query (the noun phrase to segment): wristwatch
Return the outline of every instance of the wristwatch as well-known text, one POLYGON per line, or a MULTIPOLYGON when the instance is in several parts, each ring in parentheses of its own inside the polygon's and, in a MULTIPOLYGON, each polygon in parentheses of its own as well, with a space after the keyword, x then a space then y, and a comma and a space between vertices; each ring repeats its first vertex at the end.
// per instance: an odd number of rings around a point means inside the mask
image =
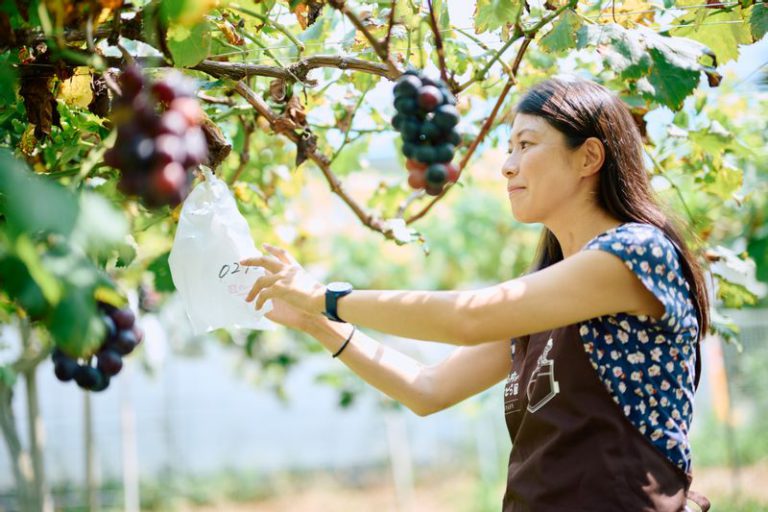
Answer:
POLYGON ((322 314, 333 321, 347 323, 337 316, 337 302, 340 298, 349 294, 354 290, 351 284, 347 282, 331 282, 326 286, 325 299, 325 310, 322 314))

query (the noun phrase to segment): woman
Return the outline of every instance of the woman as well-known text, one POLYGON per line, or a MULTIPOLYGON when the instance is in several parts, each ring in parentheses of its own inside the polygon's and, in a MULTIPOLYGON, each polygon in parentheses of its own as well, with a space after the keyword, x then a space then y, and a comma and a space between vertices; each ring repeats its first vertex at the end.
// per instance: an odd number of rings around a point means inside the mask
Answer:
POLYGON ((605 88, 590 81, 550 79, 529 90, 517 107, 510 143, 510 154, 502 168, 514 217, 521 222, 545 225, 534 269, 527 275, 483 289, 457 292, 354 290, 350 287, 324 286, 313 279, 283 250, 267 246, 269 254, 242 262, 269 270, 254 286, 247 298, 258 309, 270 298, 275 306, 268 318, 311 334, 363 379, 422 416, 443 410, 505 379, 505 414, 513 445, 503 509, 507 511, 677 511, 684 510, 691 477, 690 428, 693 398, 699 372, 698 342, 708 326, 708 304, 702 271, 680 235, 656 203, 644 168, 640 135, 625 105, 605 88), (438 365, 425 366, 355 330, 356 325, 407 338, 462 345, 438 365))

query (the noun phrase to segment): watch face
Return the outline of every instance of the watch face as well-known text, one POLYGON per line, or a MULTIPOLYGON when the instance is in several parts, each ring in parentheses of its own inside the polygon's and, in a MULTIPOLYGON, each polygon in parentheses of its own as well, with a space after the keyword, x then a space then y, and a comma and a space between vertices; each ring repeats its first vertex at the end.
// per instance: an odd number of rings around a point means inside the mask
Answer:
POLYGON ((334 292, 342 292, 347 291, 352 289, 352 285, 347 282, 332 282, 327 285, 327 290, 334 292))

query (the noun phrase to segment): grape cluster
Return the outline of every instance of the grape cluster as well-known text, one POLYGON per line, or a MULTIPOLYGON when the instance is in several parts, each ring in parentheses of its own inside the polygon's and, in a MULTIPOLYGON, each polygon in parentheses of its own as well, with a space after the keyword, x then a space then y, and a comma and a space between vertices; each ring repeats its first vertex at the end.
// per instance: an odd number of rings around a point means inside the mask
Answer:
POLYGON ((117 188, 125 194, 140 196, 148 208, 166 205, 176 206, 187 196, 193 176, 189 171, 206 160, 208 153, 207 139, 200 125, 205 116, 195 96, 194 85, 178 72, 170 73, 161 80, 154 82, 145 77, 138 66, 132 65, 124 70, 119 79, 122 92, 113 112, 113 118, 117 127, 117 139, 115 145, 104 154, 105 163, 120 170, 122 174, 117 188))
POLYGON ((456 129, 459 119, 455 98, 443 81, 432 79, 415 70, 407 70, 394 86, 394 105, 397 113, 392 120, 393 127, 401 133, 403 141, 402 151, 407 159, 406 166, 409 172, 408 184, 415 189, 425 189, 429 195, 439 195, 447 182, 457 182, 459 172, 456 166, 451 163, 457 146, 460 142, 460 137, 456 129))
POLYGON ((56 377, 63 382, 73 380, 83 389, 93 391, 104 391, 109 385, 110 379, 121 371, 123 364, 122 357, 132 352, 143 339, 143 332, 135 323, 135 316, 130 308, 119 309, 107 304, 100 303, 99 307, 106 330, 105 338, 95 357, 96 366, 92 366, 92 357, 80 363, 57 348, 53 350, 52 357, 56 377))

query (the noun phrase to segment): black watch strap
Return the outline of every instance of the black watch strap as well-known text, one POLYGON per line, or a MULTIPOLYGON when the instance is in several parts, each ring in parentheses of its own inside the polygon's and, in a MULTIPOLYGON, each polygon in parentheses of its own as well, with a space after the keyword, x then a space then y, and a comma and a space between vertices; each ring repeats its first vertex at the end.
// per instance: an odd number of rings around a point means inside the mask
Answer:
POLYGON ((330 284, 326 287, 325 298, 325 310, 323 313, 326 317, 333 321, 347 323, 339 317, 337 312, 338 302, 339 299, 351 293, 353 289, 349 283, 335 282, 330 284))

